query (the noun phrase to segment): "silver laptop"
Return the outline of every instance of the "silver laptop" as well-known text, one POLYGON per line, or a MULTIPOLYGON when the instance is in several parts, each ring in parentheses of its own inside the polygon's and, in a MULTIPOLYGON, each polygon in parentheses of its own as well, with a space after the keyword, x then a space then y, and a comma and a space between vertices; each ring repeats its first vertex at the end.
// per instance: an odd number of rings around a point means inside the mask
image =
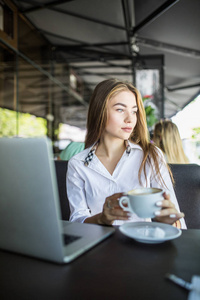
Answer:
POLYGON ((61 216, 55 168, 51 143, 48 138, 0 138, 0 248, 11 251, 59 263, 68 263, 113 233, 114 229, 110 227, 89 224, 73 223, 65 221, 61 221, 61 216))

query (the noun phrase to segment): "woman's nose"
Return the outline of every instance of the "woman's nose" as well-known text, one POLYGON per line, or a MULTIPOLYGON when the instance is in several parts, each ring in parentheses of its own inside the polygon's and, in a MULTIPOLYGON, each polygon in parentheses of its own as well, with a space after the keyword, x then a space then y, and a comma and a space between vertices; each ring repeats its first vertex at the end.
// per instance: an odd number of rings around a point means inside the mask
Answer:
POLYGON ((126 124, 127 123, 131 123, 133 118, 133 114, 128 112, 127 113, 125 119, 126 124))

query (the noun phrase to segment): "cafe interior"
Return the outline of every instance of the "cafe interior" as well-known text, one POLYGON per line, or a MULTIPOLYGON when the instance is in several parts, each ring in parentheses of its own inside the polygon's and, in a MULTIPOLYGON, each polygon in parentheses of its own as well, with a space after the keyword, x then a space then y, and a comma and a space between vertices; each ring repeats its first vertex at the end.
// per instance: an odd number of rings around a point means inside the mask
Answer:
MULTIPOLYGON (((62 125, 67 125, 85 130, 89 102, 95 86, 104 79, 115 78, 131 82, 140 90, 145 106, 150 108, 154 118, 152 122, 151 115, 147 116, 148 130, 152 130, 155 120, 170 119, 200 95, 200 40, 199 36, 200 20, 200 0, 89 0, 0 0, 0 139, 6 137, 33 137, 30 129, 22 133, 22 115, 28 115, 35 120, 41 119, 45 127, 44 135, 48 137, 52 143, 57 187, 62 221, 68 221, 70 212, 66 189, 67 161, 55 160, 61 150, 60 143, 62 139, 59 133, 62 125), (13 112, 12 119, 4 119, 8 112, 13 112)), ((13 251, 0 244, 1 280, 0 299, 6 299, 59 299, 98 299, 200 299, 200 166, 196 164, 169 164, 175 180, 175 191, 181 211, 185 212, 186 230, 179 230, 177 236, 157 242, 141 242, 117 228, 109 237, 79 256, 68 264, 58 264, 18 251, 13 251)), ((9 233, 14 237, 15 231, 14 226, 9 233)), ((4 168, 0 176, 7 174, 4 168)), ((6 164, 0 164, 0 168, 6 164)))

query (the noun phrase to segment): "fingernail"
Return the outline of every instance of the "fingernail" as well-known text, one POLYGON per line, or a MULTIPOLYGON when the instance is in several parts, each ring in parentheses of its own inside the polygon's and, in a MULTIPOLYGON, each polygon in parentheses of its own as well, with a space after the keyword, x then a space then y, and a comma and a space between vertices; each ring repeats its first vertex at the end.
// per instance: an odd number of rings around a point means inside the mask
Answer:
POLYGON ((176 215, 174 214, 170 214, 170 218, 176 218, 176 215))
POLYGON ((157 211, 153 213, 157 216, 160 215, 160 211, 157 211))
POLYGON ((156 202, 156 206, 162 206, 162 202, 161 201, 157 201, 159 202, 156 202))

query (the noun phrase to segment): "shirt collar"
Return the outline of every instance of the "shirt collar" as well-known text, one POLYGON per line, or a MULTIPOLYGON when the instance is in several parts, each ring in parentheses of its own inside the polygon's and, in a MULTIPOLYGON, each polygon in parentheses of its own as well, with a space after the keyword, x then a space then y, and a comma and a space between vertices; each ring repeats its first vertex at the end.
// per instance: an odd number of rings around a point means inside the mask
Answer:
POLYGON ((130 145, 131 149, 137 149, 142 150, 141 146, 133 142, 128 141, 129 145, 130 145))
MULTIPOLYGON (((92 161, 96 150, 98 146, 98 142, 94 144, 89 150, 84 160, 84 165, 87 166, 88 166, 91 161, 92 161)), ((136 148, 142 150, 142 148, 138 145, 134 143, 129 141, 130 140, 125 140, 126 150, 127 155, 129 155, 131 153, 131 149, 132 149, 136 148)))

